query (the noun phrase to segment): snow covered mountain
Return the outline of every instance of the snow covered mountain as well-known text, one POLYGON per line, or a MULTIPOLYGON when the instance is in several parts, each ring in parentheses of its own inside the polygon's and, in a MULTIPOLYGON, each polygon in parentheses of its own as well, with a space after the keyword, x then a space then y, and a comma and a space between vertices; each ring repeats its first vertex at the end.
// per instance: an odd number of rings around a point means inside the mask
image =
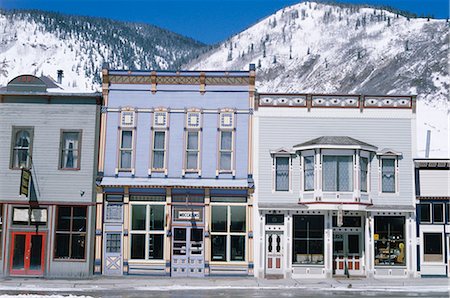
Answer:
POLYGON ((248 69, 248 63, 254 63, 257 67, 257 87, 260 92, 296 92, 380 94, 418 94, 419 110, 417 115, 418 129, 418 155, 423 156, 425 149, 426 131, 431 129, 431 156, 438 157, 449 156, 449 109, 448 105, 450 84, 449 69, 449 23, 445 20, 436 20, 424 18, 413 18, 390 11, 358 6, 304 2, 280 10, 220 44, 220 46, 202 55, 184 67, 191 69, 248 69))
POLYGON ((57 13, 38 11, 10 11, 0 10, 0 86, 5 84, 15 76, 26 73, 41 75, 49 75, 55 79, 58 68, 64 71, 63 89, 94 90, 99 88, 101 80, 100 76, 103 62, 108 62, 111 67, 130 69, 173 69, 197 56, 208 48, 204 44, 166 30, 146 24, 128 23, 99 18, 64 15, 57 13))

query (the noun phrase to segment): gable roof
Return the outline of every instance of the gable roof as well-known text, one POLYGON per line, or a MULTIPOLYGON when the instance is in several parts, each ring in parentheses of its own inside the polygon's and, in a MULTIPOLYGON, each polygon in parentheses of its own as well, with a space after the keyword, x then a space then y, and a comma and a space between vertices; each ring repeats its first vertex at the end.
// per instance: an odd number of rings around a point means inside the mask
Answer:
POLYGON ((317 138, 316 138, 306 142, 295 145, 293 149, 297 150, 301 149, 302 150, 310 148, 322 147, 333 148, 339 147, 352 148, 359 148, 374 151, 378 150, 376 146, 361 141, 347 136, 322 136, 317 138))

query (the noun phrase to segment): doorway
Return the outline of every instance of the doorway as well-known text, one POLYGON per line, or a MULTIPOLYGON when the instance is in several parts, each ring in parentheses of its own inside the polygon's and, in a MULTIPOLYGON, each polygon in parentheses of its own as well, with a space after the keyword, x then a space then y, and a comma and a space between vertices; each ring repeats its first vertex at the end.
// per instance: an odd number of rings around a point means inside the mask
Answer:
POLYGON ((271 275, 283 275, 283 257, 284 253, 283 242, 283 232, 279 231, 266 231, 266 259, 265 272, 266 276, 271 275))
POLYGON ((363 275, 362 248, 362 238, 360 233, 344 233, 334 232, 333 235, 333 274, 339 276, 348 276, 363 275))
POLYGON ((13 232, 12 235, 10 269, 10 275, 37 275, 42 276, 44 273, 45 245, 46 233, 37 232, 13 232))
POLYGON ((204 236, 203 227, 197 227, 193 226, 189 227, 182 226, 178 227, 173 227, 172 264, 172 277, 204 277, 204 236))

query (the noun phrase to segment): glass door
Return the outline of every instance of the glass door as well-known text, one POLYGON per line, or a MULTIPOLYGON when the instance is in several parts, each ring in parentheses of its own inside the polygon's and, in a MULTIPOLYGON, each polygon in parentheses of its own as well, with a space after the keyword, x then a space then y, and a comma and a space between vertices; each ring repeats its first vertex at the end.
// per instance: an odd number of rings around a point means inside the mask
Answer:
POLYGON ((12 254, 11 254, 10 271, 11 275, 43 275, 44 271, 44 261, 45 233, 23 232, 12 232, 12 254))

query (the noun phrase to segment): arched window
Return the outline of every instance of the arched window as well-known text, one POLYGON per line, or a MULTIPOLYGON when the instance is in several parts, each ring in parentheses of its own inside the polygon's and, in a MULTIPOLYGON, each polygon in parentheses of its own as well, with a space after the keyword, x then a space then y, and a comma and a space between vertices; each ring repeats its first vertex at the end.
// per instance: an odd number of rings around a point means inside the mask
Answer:
POLYGON ((32 140, 32 128, 14 128, 13 139, 12 168, 20 168, 24 167, 29 168, 30 166, 30 160, 32 140))

